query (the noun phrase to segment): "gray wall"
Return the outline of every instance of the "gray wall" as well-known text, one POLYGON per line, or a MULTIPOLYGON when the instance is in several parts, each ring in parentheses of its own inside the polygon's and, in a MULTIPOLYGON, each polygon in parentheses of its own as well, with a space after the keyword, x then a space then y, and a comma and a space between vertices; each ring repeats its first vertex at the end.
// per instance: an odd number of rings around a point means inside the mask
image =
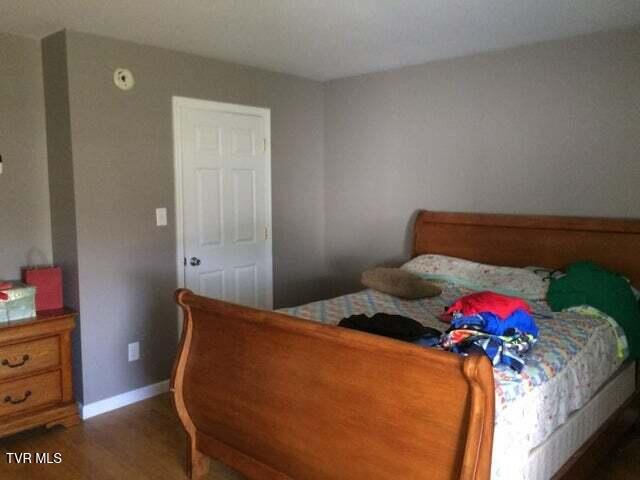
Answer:
POLYGON ((47 173, 47 158, 41 56, 38 42, 30 39, 0 34, 0 153, 4 161, 3 172, 0 176, 0 279, 14 279, 20 277, 20 267, 29 263, 50 263, 52 254, 47 173))
POLYGON ((640 29, 626 31, 586 36, 334 81, 325 84, 325 164, 326 256, 334 294, 358 288, 359 273, 372 264, 404 261, 409 254, 408 231, 416 208, 459 211, 617 216, 640 217, 640 29))
POLYGON ((66 51, 75 201, 81 320, 84 403, 88 403, 168 378, 176 349, 176 310, 172 296, 176 283, 174 221, 162 229, 155 226, 155 207, 168 207, 170 220, 174 215, 174 188, 171 96, 176 95, 271 108, 272 120, 273 237, 274 241, 274 293, 276 307, 310 301, 323 291, 324 265, 323 145, 323 89, 320 83, 151 47, 86 34, 66 32, 66 51), (130 68, 137 79, 134 90, 123 93, 113 85, 112 77, 115 67, 130 68), (127 343, 140 340, 141 361, 127 363, 127 343))
POLYGON ((174 217, 171 97, 176 95, 268 107, 272 110, 274 276, 275 300, 278 306, 291 305, 358 288, 357 276, 369 265, 406 259, 411 219, 417 208, 498 212, 639 216, 640 194, 640 31, 636 29, 542 44, 335 81, 319 83, 189 55, 75 32, 55 34, 43 42, 51 199, 51 231, 45 157, 44 116, 39 50, 33 41, 0 36, 1 142, 6 171, 0 178, 1 269, 14 276, 32 244, 54 259, 65 266, 66 302, 81 309, 82 353, 75 343, 77 359, 82 356, 85 404, 164 379, 169 375, 176 347, 175 309, 170 295, 175 287, 175 226, 155 228, 154 209, 164 205, 174 217), (112 85, 112 70, 121 66, 132 69, 138 82, 133 92, 121 92, 112 85), (142 359, 132 364, 126 361, 127 343, 140 339, 142 359), (26 229, 22 212, 32 212, 26 229))
MULTIPOLYGON (((64 304, 76 310, 80 309, 78 274, 78 260, 75 191, 71 137, 66 48, 66 39, 63 33, 50 36, 42 44, 42 49, 46 118, 48 162, 48 171, 51 213, 51 229, 53 256, 55 264, 63 268, 63 280, 64 304)), ((81 319, 78 319, 73 335, 72 352, 75 397, 78 401, 83 402, 81 338, 81 319)))

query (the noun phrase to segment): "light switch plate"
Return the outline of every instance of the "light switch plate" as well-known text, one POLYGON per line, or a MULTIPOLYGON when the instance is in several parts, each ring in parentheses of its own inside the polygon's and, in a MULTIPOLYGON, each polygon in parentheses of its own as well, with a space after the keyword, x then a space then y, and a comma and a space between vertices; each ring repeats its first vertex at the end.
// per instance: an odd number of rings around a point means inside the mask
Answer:
POLYGON ((130 362, 134 361, 139 360, 140 356, 139 346, 139 342, 136 342, 128 344, 128 361, 130 362))
POLYGON ((165 208, 157 208, 156 211, 156 225, 159 226, 166 226, 167 224, 167 209, 165 208))

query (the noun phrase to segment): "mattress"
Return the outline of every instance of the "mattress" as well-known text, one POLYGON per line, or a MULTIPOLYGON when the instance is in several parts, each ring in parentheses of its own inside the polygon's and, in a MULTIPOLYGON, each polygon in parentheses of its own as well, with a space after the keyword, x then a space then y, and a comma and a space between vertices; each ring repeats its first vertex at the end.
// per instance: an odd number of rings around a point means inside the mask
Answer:
MULTIPOLYGON (((544 301, 530 302, 540 332, 539 339, 527 358, 527 364, 520 375, 506 366, 499 365, 494 370, 496 389, 496 424, 494 434, 494 452, 492 464, 492 479, 497 480, 514 480, 546 477, 531 477, 529 466, 531 452, 549 438, 553 432, 566 422, 571 414, 584 406, 620 367, 626 356, 624 333, 612 319, 572 312, 553 313, 544 301)), ((424 325, 442 330, 447 327, 436 318, 455 299, 472 291, 443 282, 443 295, 430 299, 404 300, 369 289, 352 294, 281 310, 291 315, 328 324, 336 324, 343 318, 356 314, 372 315, 377 312, 402 315, 415 319, 424 325)))
POLYGON ((629 362, 622 367, 621 371, 608 381, 605 386, 580 409, 572 413, 564 424, 559 427, 541 444, 530 451, 525 473, 528 480, 546 480, 552 477, 589 438, 597 431, 600 426, 634 394, 636 386, 636 362, 629 362))

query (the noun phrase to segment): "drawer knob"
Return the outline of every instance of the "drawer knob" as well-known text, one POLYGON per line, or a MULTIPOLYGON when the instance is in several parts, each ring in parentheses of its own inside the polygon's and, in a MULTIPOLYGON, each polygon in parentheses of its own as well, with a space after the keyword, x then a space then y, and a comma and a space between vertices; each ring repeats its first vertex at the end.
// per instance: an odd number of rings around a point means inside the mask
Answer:
POLYGON ((9 395, 7 395, 4 399, 4 403, 19 404, 24 402, 31 396, 32 392, 28 390, 24 393, 24 397, 21 399, 15 399, 15 400, 9 395))
POLYGON ((18 363, 11 364, 8 359, 4 359, 1 363, 3 366, 7 366, 9 368, 14 368, 23 366, 30 358, 31 357, 27 354, 26 354, 22 356, 22 361, 18 363))

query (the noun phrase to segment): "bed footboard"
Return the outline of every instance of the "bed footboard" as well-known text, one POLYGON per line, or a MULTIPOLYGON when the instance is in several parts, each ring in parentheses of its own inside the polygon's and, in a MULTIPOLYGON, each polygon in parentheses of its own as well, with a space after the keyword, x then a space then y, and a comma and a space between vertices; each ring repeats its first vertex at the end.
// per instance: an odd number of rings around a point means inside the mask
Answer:
POLYGON ((180 350, 174 368, 171 387, 175 408, 188 436, 187 468, 190 478, 200 478, 207 472, 209 456, 254 479, 465 479, 489 479, 494 419, 494 389, 492 366, 484 356, 463 357, 346 329, 311 322, 274 312, 257 310, 197 296, 186 290, 178 290, 176 297, 185 314, 180 350))

